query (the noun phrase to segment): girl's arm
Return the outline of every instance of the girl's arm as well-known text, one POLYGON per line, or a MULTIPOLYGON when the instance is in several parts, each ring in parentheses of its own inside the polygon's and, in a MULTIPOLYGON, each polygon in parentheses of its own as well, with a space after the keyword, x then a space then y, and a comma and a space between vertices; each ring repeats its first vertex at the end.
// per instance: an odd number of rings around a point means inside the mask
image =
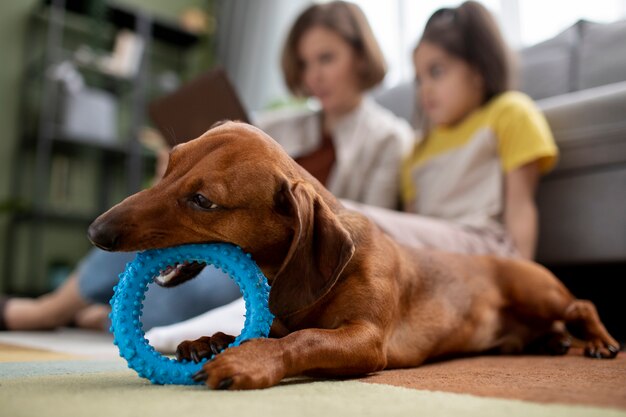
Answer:
POLYGON ((527 259, 534 259, 538 230, 538 218, 537 209, 535 201, 535 193, 540 175, 539 163, 534 161, 513 170, 506 174, 505 181, 505 201, 504 220, 506 229, 512 238, 521 255, 527 259))

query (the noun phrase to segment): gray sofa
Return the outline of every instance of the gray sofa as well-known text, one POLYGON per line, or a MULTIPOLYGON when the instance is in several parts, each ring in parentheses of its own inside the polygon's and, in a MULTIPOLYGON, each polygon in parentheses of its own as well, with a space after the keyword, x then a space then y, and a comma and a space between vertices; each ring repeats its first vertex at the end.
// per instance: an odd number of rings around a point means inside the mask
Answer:
POLYGON ((601 24, 581 21, 551 39, 521 51, 520 56, 521 89, 535 99, 547 118, 560 150, 560 161, 555 170, 543 179, 538 194, 540 217, 540 236, 537 259, 543 263, 556 264, 614 262, 626 262, 626 20, 610 24, 601 24))
MULTIPOLYGON (((540 217, 540 234, 537 259, 544 264, 557 265, 568 265, 613 262, 626 262, 626 21, 604 24, 581 21, 553 38, 519 51, 520 89, 532 97, 545 114, 560 150, 560 159, 556 168, 542 179, 537 195, 540 217)), ((414 98, 412 82, 388 90, 374 93, 375 99, 398 115, 414 122, 414 98)))

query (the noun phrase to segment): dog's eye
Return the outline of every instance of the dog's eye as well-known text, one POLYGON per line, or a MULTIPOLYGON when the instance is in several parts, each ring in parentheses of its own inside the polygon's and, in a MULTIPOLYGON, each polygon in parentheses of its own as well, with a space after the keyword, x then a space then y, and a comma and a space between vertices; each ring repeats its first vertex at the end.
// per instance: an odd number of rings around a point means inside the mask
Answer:
POLYGON ((218 208, 218 206, 214 203, 207 199, 206 197, 201 194, 194 194, 191 198, 191 202, 197 207, 202 209, 209 210, 218 208))

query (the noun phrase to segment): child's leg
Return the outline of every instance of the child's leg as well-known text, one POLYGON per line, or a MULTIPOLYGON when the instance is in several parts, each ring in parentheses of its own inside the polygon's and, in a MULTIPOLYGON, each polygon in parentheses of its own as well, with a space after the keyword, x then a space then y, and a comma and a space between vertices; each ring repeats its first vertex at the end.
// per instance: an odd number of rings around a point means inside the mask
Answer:
POLYGON ((241 297, 239 287, 227 274, 212 266, 206 266, 195 278, 176 286, 168 288, 163 288, 154 283, 150 284, 143 305, 143 313, 141 319, 144 331, 159 326, 166 326, 184 321, 231 302, 236 299, 241 297))
POLYGON ((107 331, 110 327, 111 323, 109 316, 111 309, 110 304, 101 304, 92 304, 85 308, 78 311, 73 318, 73 322, 75 326, 82 328, 94 330, 103 330, 107 331))
POLYGON ((341 202, 349 209, 357 211, 371 219, 382 229, 400 243, 417 248, 428 248, 468 254, 492 254, 504 256, 519 256, 512 242, 503 231, 499 236, 497 233, 470 229, 451 222, 419 215, 386 209, 369 205, 365 205, 345 200, 341 202))
POLYGON ((65 283, 56 290, 50 293, 34 299, 26 298, 11 298, 7 300, 4 310, 4 319, 7 329, 12 330, 46 330, 69 324, 73 319, 76 313, 89 305, 89 302, 82 297, 79 292, 77 275, 74 273, 67 279, 65 283))
POLYGON ((70 324, 76 320, 79 327, 102 328, 107 319, 105 311, 108 307, 108 302, 113 293, 113 286, 117 283, 119 273, 123 271, 126 264, 135 257, 135 253, 107 252, 94 248, 89 253, 82 261, 62 286, 52 292, 35 299, 23 298, 9 298, 5 303, 4 309, 0 313, 5 326, 10 330, 47 330, 70 324))
POLYGON ((195 340, 203 336, 210 336, 217 332, 223 332, 232 335, 238 335, 243 327, 245 320, 245 303, 243 298, 239 298, 226 305, 210 310, 205 313, 186 321, 168 326, 158 327, 154 327, 146 333, 146 337, 154 348, 165 353, 174 353, 179 344, 186 340, 195 340))

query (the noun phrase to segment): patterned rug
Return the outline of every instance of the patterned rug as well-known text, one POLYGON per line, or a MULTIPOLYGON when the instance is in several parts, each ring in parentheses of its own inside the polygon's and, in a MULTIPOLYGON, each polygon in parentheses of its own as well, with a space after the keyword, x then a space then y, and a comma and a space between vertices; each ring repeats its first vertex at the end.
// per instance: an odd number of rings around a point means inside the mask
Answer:
POLYGON ((106 416, 115 417, 148 415, 154 417, 225 415, 234 416, 405 416, 409 415, 440 416, 615 416, 626 417, 626 355, 622 352, 614 361, 599 361, 581 357, 577 351, 564 357, 498 356, 465 358, 430 364, 417 368, 381 372, 361 379, 335 380, 290 379, 271 389, 240 392, 210 391, 202 387, 174 386, 155 386, 140 378, 118 357, 109 335, 68 329, 55 332, 0 333, 0 417, 41 416, 106 416))

